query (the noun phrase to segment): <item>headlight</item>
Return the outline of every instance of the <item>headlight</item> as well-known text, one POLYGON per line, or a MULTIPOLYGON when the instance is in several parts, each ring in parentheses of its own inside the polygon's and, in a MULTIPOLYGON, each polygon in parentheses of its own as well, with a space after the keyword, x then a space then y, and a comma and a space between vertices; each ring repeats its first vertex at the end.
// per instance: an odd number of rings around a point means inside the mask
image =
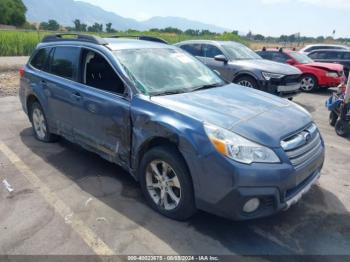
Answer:
POLYGON ((264 72, 262 72, 263 77, 267 80, 270 81, 268 80, 275 79, 280 79, 284 77, 286 75, 274 73, 264 72))
POLYGON ((338 77, 338 74, 335 72, 328 72, 327 71, 326 76, 336 78, 338 77))
POLYGON ((242 137, 234 133, 222 128, 207 124, 205 124, 204 127, 207 134, 211 142, 218 152, 238 162, 246 164, 250 164, 254 162, 263 163, 279 163, 280 161, 276 154, 270 149, 261 145, 257 144, 242 137))

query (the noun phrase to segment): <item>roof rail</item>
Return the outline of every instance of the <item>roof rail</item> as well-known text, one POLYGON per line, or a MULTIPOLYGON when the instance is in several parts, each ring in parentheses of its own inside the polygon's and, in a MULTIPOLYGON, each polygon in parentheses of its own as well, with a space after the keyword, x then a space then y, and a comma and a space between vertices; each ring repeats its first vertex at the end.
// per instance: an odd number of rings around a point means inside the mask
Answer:
POLYGON ((87 42, 96 44, 101 45, 106 45, 109 43, 100 37, 92 35, 80 34, 68 33, 64 33, 66 34, 61 34, 49 35, 43 38, 42 42, 45 43, 49 42, 68 41, 72 41, 87 42), (75 38, 69 37, 71 38, 64 38, 64 36, 75 36, 75 38))
POLYGON ((134 35, 130 35, 122 36, 115 35, 113 36, 109 36, 106 38, 135 38, 139 40, 149 41, 154 42, 166 44, 168 44, 169 43, 165 40, 161 38, 157 37, 141 35, 141 36, 134 35))

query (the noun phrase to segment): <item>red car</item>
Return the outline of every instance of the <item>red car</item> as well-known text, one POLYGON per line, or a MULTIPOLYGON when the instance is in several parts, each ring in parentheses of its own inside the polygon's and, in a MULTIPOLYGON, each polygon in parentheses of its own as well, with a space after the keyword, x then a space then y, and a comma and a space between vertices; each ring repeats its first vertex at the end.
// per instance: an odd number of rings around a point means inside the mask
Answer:
POLYGON ((294 66, 298 68, 302 72, 301 85, 301 89, 306 92, 309 92, 322 87, 326 88, 330 87, 334 87, 346 81, 346 78, 344 73, 344 69, 342 65, 334 63, 323 63, 315 62, 310 58, 304 54, 300 53, 296 51, 280 49, 281 50, 264 50, 256 52, 264 59, 271 60, 277 62, 286 63, 294 66))

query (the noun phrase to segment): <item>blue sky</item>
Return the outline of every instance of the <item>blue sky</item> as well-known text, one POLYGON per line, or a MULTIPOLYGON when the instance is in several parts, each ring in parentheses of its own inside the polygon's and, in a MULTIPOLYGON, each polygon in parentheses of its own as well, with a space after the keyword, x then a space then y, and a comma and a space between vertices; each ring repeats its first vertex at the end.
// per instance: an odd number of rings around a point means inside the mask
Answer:
POLYGON ((118 0, 82 0, 97 5, 108 11, 112 11, 122 16, 136 19, 141 21, 149 18, 153 16, 177 16, 212 24, 224 27, 230 29, 245 32, 251 31, 256 34, 261 33, 265 35, 278 36, 282 34, 291 34, 299 32, 303 35, 314 36, 322 35, 327 36, 331 35, 333 30, 336 29, 336 37, 350 37, 350 0, 215 0, 118 0))

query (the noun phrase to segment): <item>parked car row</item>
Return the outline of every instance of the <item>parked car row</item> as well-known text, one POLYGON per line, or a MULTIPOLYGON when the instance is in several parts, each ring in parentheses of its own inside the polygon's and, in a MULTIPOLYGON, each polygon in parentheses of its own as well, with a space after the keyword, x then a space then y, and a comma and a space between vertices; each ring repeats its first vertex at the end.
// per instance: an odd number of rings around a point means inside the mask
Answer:
POLYGON ((333 44, 311 44, 313 45, 308 45, 301 49, 300 52, 301 53, 303 53, 307 55, 312 52, 318 50, 350 50, 350 46, 341 45, 333 44))
POLYGON ((175 46, 134 39, 103 38, 87 35, 66 38, 62 35, 46 36, 33 53, 28 63, 20 72, 21 77, 19 94, 23 109, 32 124, 35 137, 41 142, 52 142, 61 137, 79 145, 124 168, 140 183, 142 191, 149 205, 163 215, 180 220, 187 219, 200 209, 228 218, 243 220, 268 216, 287 209, 300 200, 319 179, 325 156, 324 142, 316 125, 307 111, 293 102, 252 88, 253 87, 279 95, 295 92, 301 72, 295 67, 265 60, 243 45, 227 42, 211 42, 203 41, 179 43, 187 52, 175 46), (207 65, 221 72, 224 79, 209 69, 207 65), (198 59, 188 53, 194 52, 198 59))
MULTIPOLYGON (((291 50, 283 49, 278 50, 274 49, 263 49, 262 51, 258 51, 257 54, 266 59, 286 64, 292 65, 299 69, 302 73, 300 80, 301 82, 301 89, 306 92, 314 91, 316 89, 322 87, 333 87, 337 86, 345 81, 344 69, 342 65, 334 63, 316 62, 309 57, 303 53, 291 50)), ((312 54, 319 51, 313 51, 309 54, 312 54)))
POLYGON ((324 63, 336 63, 340 64, 344 66, 344 72, 347 77, 349 76, 350 64, 350 50, 326 50, 320 49, 322 50, 316 50, 309 53, 308 56, 315 61, 324 63))
POLYGON ((197 40, 193 41, 187 41, 176 44, 179 47, 196 57, 209 67, 214 70, 218 71, 223 78, 229 82, 260 90, 283 97, 291 98, 298 94, 300 89, 300 78, 301 72, 297 69, 288 65, 283 65, 263 59, 253 51, 247 47, 238 43, 227 41, 214 41, 197 40))

